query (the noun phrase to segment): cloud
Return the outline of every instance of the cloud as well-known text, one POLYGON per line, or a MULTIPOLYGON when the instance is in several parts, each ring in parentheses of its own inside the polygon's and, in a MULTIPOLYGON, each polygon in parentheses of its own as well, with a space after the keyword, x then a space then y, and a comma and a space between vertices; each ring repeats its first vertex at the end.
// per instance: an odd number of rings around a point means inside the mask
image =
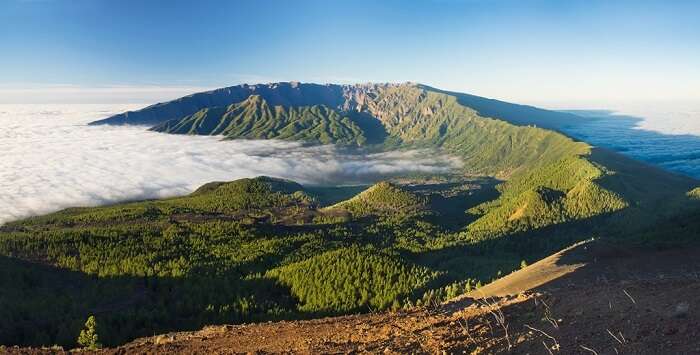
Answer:
POLYGON ((638 129, 652 131, 670 135, 691 135, 700 136, 700 105, 697 101, 693 102, 681 102, 659 103, 644 103, 621 105, 615 107, 618 115, 624 115, 638 117, 642 119, 638 124, 638 129))
POLYGON ((700 178, 700 106, 696 103, 664 104, 655 103, 616 105, 613 110, 597 110, 576 112, 580 115, 590 115, 598 119, 590 121, 586 120, 572 123, 564 128, 565 132, 591 144, 616 150, 634 158, 654 164, 665 169, 700 178))
POLYGON ((299 143, 283 141, 222 141, 216 137, 168 135, 146 131, 141 127, 86 126, 87 122, 126 110, 135 109, 138 105, 111 105, 83 104, 79 105, 0 105, 0 150, 3 154, 0 164, 0 224, 27 216, 47 213, 71 206, 90 206, 126 200, 163 197, 186 194, 207 182, 233 180, 238 178, 265 175, 286 178, 308 184, 357 183, 374 181, 394 174, 418 171, 427 172, 445 172, 460 165, 460 161, 455 158, 438 156, 425 151, 390 152, 360 155, 331 146, 304 146, 299 143))

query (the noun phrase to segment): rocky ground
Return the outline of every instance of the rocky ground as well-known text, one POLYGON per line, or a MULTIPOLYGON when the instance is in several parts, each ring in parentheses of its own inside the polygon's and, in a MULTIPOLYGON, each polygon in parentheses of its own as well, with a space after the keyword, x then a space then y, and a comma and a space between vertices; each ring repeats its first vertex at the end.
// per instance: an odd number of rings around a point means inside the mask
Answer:
MULTIPOLYGON (((378 353, 397 354, 420 353, 459 354, 500 353, 535 354, 700 354, 700 250, 628 251, 586 243, 554 255, 506 277, 471 294, 443 304, 394 313, 379 313, 309 320, 243 325, 211 326, 195 332, 180 332, 139 339, 118 348, 104 349, 99 352, 110 354, 148 354, 171 353, 205 354, 272 353, 378 353)), ((60 349, 3 348, 4 352, 15 354, 61 353, 60 349)))

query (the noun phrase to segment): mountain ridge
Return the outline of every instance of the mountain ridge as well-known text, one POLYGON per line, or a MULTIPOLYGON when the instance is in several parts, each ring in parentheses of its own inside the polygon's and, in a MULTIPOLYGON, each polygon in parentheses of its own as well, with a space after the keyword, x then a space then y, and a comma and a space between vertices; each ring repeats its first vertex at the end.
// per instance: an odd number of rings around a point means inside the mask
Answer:
POLYGON ((333 110, 324 105, 302 106, 271 106, 264 98, 256 94, 250 96, 243 101, 224 107, 220 106, 202 109, 191 115, 178 119, 168 120, 149 129, 161 133, 182 134, 220 135, 228 139, 244 138, 255 139, 276 139, 303 140, 323 144, 363 145, 367 140, 363 131, 352 119, 333 110))
POLYGON ((515 104, 495 99, 469 94, 443 90, 422 84, 409 82, 403 83, 326 84, 304 83, 291 81, 263 84, 240 84, 192 94, 176 99, 151 105, 144 108, 115 115, 91 122, 90 125, 109 124, 123 124, 154 125, 170 119, 180 118, 195 113, 203 108, 228 105, 241 102, 251 95, 260 95, 272 105, 297 106, 325 105, 346 111, 353 110, 360 111, 365 103, 375 95, 378 88, 404 86, 413 86, 426 90, 450 95, 458 97, 465 106, 475 108, 483 117, 496 117, 517 125, 537 125, 555 130, 561 123, 556 120, 585 118, 569 113, 546 110, 528 105, 515 104))
POLYGON ((552 116, 565 120, 575 116, 482 98, 476 110, 462 103, 466 97, 414 83, 393 84, 321 85, 290 82, 256 85, 239 85, 196 94, 93 122, 92 124, 148 124, 152 130, 166 133, 219 135, 227 139, 242 138, 275 138, 306 141, 312 143, 370 146, 380 150, 423 148, 439 148, 462 159, 467 173, 507 177, 527 167, 552 163, 569 154, 585 154, 588 145, 573 140, 557 132, 535 127, 542 119, 525 120, 534 113, 545 115, 546 120, 553 121, 552 116), (480 115, 478 110, 485 110, 494 103, 499 108, 488 112, 504 113, 504 117, 494 118, 480 115), (257 97, 255 104, 264 103, 263 108, 250 104, 251 97, 257 97))
POLYGON ((483 108, 465 106, 458 96, 410 84, 344 87, 285 83, 225 90, 220 97, 187 97, 134 114, 117 115, 116 122, 167 122, 163 129, 200 134, 230 132, 225 138, 283 138, 317 143, 356 144, 380 151, 427 148, 459 158, 465 166, 451 173, 396 177, 397 181, 379 183, 361 192, 356 186, 307 187, 291 181, 262 177, 208 183, 186 196, 86 208, 74 208, 0 225, 0 283, 6 286, 0 301, 0 344, 75 346, 75 339, 88 316, 94 315, 100 327, 100 340, 107 346, 119 345, 137 337, 176 330, 198 329, 204 325, 299 319, 387 309, 399 310, 431 305, 465 293, 565 247, 593 237, 625 247, 632 245, 675 247, 698 243, 700 205, 697 180, 673 174, 571 138, 551 130, 482 116, 483 108), (235 96, 239 103, 221 104, 235 96), (323 128, 343 123, 333 131, 323 128), (189 110, 186 116, 171 117, 189 110))

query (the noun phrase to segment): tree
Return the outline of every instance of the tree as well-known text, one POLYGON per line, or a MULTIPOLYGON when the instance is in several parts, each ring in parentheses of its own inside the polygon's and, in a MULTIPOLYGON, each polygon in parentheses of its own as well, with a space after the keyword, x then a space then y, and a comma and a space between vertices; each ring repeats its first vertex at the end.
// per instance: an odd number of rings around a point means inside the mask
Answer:
POLYGON ((97 331, 97 324, 94 316, 90 315, 87 320, 84 328, 80 333, 78 340, 78 344, 86 348, 91 349, 96 349, 101 348, 101 344, 99 342, 97 331))

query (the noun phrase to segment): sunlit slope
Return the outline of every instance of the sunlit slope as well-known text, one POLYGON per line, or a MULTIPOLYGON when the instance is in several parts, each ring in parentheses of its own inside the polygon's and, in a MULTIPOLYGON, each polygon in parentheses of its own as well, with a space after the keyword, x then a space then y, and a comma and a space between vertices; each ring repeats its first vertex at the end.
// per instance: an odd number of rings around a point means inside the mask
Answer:
POLYGON ((503 103, 508 108, 497 112, 504 114, 491 118, 479 114, 456 95, 416 84, 323 85, 290 83, 277 83, 264 85, 243 85, 197 94, 94 122, 96 124, 144 124, 154 126, 153 130, 169 133, 215 135, 231 138, 285 139, 324 143, 359 145, 371 144, 384 149, 423 147, 442 149, 463 159, 466 173, 507 177, 529 167, 553 162, 565 156, 585 153, 587 146, 555 132, 525 125, 528 121, 522 117, 533 115, 533 123, 540 116, 557 117, 564 121, 572 116, 544 110, 516 110, 521 106, 503 103), (520 125, 509 124, 511 118, 520 125))
POLYGON ((371 248, 360 248, 355 246, 327 252, 303 261, 268 271, 267 276, 277 279, 283 284, 289 286, 293 295, 301 301, 300 309, 315 312, 331 312, 339 310, 346 312, 363 309, 369 307, 373 309, 400 308, 402 299, 408 296, 417 289, 426 286, 427 282, 436 278, 438 274, 426 268, 408 264, 396 256, 371 248))
POLYGON ((169 120, 154 127, 150 130, 166 133, 180 134, 221 135, 230 139, 240 138, 259 139, 280 139, 304 141, 325 144, 330 143, 359 146, 365 144, 367 140, 363 131, 353 120, 332 109, 322 105, 289 107, 277 106, 271 107, 266 100, 258 95, 252 95, 242 102, 223 107, 206 108, 180 119, 169 120))
POLYGON ((344 210, 349 212, 356 216, 370 215, 375 214, 412 214, 424 212, 429 212, 428 199, 424 196, 413 193, 389 182, 381 182, 374 185, 350 199, 326 208, 327 211, 344 210))
POLYGON ((151 105, 140 110, 130 111, 90 123, 118 125, 124 124, 153 126, 169 120, 181 118, 193 114, 205 108, 218 107, 223 107, 243 101, 252 95, 259 95, 274 106, 280 105, 285 106, 309 106, 321 104, 334 107, 343 103, 343 86, 330 84, 326 85, 297 83, 292 82, 252 85, 244 84, 197 93, 170 101, 151 105))
POLYGON ((476 221, 468 226, 469 237, 479 239, 496 237, 519 232, 525 232, 567 222, 592 220, 598 216, 611 216, 596 226, 597 234, 620 235, 633 229, 651 225, 670 216, 692 207, 686 196, 687 191, 697 183, 694 179, 670 173, 612 152, 593 147, 588 154, 569 157, 548 165, 531 169, 527 173, 518 175, 498 186, 501 195, 496 199, 472 208, 469 213, 480 216, 476 221))
POLYGON ((587 153, 589 147, 584 143, 576 142, 565 136, 555 132, 533 127, 513 125, 504 120, 482 117, 474 110, 459 103, 455 96, 429 90, 417 85, 399 85, 385 87, 379 91, 375 99, 365 103, 366 109, 381 121, 389 134, 386 144, 390 146, 439 147, 461 158, 464 162, 465 170, 470 173, 492 175, 507 177, 533 167, 555 162, 563 158, 587 153))
POLYGON ((546 110, 531 106, 511 103, 464 93, 454 92, 442 90, 424 85, 420 86, 429 91, 434 91, 454 96, 463 105, 471 108, 477 111, 480 116, 487 117, 497 117, 505 120, 512 124, 529 126, 532 125, 543 128, 552 129, 557 129, 566 124, 587 120, 587 118, 570 113, 546 110))

